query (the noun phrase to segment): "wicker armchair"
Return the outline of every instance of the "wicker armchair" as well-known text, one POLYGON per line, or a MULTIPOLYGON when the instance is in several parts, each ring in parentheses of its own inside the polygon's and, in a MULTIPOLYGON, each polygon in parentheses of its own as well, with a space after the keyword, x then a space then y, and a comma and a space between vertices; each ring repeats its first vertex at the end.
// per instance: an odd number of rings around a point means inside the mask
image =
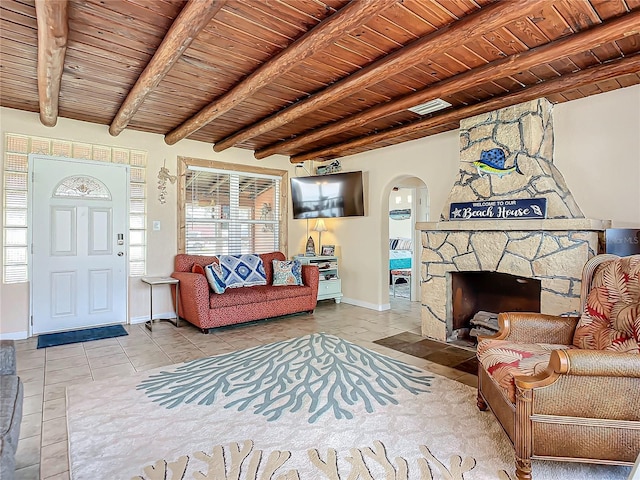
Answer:
POLYGON ((607 254, 594 257, 584 267, 581 296, 581 317, 565 317, 528 313, 504 313, 499 316, 500 330, 495 336, 482 338, 478 346, 479 371, 478 386, 478 407, 482 410, 491 409, 514 445, 516 476, 519 480, 532 479, 531 459, 538 459, 628 465, 633 465, 640 451, 640 255, 622 258, 607 254))

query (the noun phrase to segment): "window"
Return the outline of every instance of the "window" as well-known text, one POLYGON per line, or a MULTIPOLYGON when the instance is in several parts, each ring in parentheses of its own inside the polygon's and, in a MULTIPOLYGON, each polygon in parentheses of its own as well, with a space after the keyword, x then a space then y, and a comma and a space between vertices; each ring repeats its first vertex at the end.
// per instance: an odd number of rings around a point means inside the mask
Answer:
MULTIPOLYGON (((145 274, 146 239, 146 174, 147 152, 121 148, 7 133, 5 137, 3 179, 4 213, 3 234, 3 283, 27 282, 28 278, 27 212, 28 202, 28 155, 32 153, 126 164, 130 165, 130 239, 129 272, 131 276, 145 274)), ((57 195, 63 195, 73 193, 74 185, 61 185, 57 195)))
POLYGON ((183 202, 183 208, 179 208, 180 216, 180 231, 184 233, 179 240, 179 250, 184 253, 209 255, 255 253, 286 250, 286 171, 241 166, 201 160, 179 158, 180 167, 180 197, 183 202))

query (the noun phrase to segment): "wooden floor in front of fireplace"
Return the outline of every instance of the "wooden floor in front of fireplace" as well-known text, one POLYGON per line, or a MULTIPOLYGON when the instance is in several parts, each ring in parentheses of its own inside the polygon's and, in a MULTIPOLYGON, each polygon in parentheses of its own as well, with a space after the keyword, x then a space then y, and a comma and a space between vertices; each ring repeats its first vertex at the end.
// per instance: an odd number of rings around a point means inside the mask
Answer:
POLYGON ((476 355, 474 349, 464 348, 453 345, 428 339, 411 332, 405 332, 374 341, 374 343, 417 357, 470 374, 477 375, 478 369, 478 365, 476 355))

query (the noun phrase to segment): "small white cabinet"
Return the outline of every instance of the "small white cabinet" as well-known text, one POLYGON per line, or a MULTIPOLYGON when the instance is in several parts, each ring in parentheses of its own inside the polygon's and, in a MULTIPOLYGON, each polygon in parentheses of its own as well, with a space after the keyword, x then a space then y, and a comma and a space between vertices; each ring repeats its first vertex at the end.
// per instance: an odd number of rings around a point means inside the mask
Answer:
POLYGON ((319 270, 318 300, 334 299, 336 303, 340 303, 342 297, 341 286, 341 281, 338 269, 338 257, 334 256, 309 256, 299 255, 295 257, 304 265, 317 265, 319 270))

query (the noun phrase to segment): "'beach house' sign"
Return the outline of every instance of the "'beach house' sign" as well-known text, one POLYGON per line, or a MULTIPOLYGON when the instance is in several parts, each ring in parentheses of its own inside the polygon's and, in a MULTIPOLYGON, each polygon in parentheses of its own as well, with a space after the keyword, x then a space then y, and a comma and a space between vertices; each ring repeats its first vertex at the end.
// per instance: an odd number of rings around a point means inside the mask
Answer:
POLYGON ((450 208, 449 220, 475 220, 492 219, 503 220, 526 219, 545 219, 547 198, 533 198, 529 199, 495 200, 489 201, 466 202, 451 203, 450 208))

